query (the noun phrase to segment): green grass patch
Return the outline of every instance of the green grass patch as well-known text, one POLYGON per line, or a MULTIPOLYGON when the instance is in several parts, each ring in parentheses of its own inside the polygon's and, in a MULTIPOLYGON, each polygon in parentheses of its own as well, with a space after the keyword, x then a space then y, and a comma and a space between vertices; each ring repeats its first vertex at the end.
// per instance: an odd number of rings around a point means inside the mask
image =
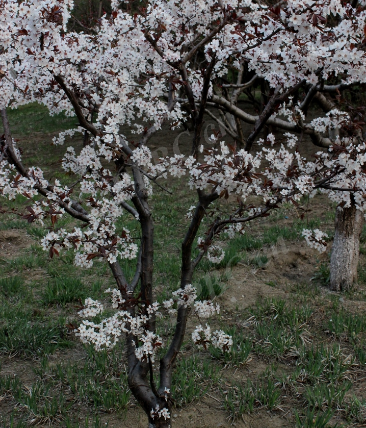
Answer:
POLYGON ((210 360, 204 359, 204 356, 194 355, 187 358, 182 358, 178 360, 176 367, 173 373, 172 391, 172 395, 174 398, 176 407, 181 407, 190 403, 202 397, 208 390, 210 386, 219 380, 219 368, 213 364, 210 360))
POLYGON ((333 416, 334 412, 329 409, 327 411, 323 412, 324 411, 308 410, 305 415, 301 416, 297 412, 295 413, 296 423, 296 428, 330 428, 329 422, 333 416))
POLYGON ((248 379, 245 385, 236 385, 228 390, 224 396, 224 406, 229 415, 230 419, 237 420, 245 414, 252 413, 255 409, 264 407, 272 411, 280 402, 281 391, 277 385, 273 376, 268 370, 255 383, 248 379))
MULTIPOLYGON (((53 353, 57 349, 72 346, 68 336, 64 319, 44 321, 34 318, 33 314, 29 312, 14 311, 2 311, 7 317, 2 318, 0 326, 0 353, 28 356, 40 355, 53 353)), ((37 316, 36 312, 34 315, 37 316)))
POLYGON ((314 347, 306 347, 304 346, 299 349, 299 357, 293 377, 303 383, 316 384, 319 382, 325 382, 331 384, 336 384, 343 381, 352 365, 352 361, 343 354, 339 345, 335 345, 328 347, 321 345, 314 347))
POLYGON ((352 385, 351 381, 347 381, 339 384, 332 384, 320 383, 316 385, 306 387, 305 395, 309 408, 321 410, 326 407, 331 408, 344 408, 344 401, 346 393, 351 389, 352 385))
POLYGON ((349 338, 354 339, 361 333, 366 332, 366 320, 365 316, 355 313, 353 314, 347 311, 342 308, 337 312, 333 310, 333 311, 327 313, 328 319, 326 322, 326 329, 337 337, 339 337, 346 332, 349 338))
MULTIPOLYGON (((78 126, 78 122, 76 118, 72 117, 68 117, 62 113, 52 116, 49 113, 47 107, 36 103, 34 103, 21 106, 16 109, 7 108, 7 113, 9 121, 10 127, 14 131, 15 135, 29 135, 36 132, 41 133, 52 133, 68 129, 75 128, 78 126)), ((2 131, 2 123, 0 126, 0 131, 2 131)))
POLYGON ((121 358, 123 351, 120 346, 110 351, 95 352, 90 346, 85 347, 86 353, 86 357, 82 364, 64 363, 60 363, 51 369, 52 375, 57 379, 75 395, 81 403, 87 403, 97 409, 107 412, 126 409, 130 400, 130 392, 127 384, 126 373, 123 358, 121 358))
POLYGON ((55 278, 51 281, 49 281, 43 292, 42 296, 42 300, 43 304, 47 305, 51 305, 55 304, 62 305, 73 302, 80 302, 88 296, 88 291, 83 283, 79 278, 67 277, 62 277, 60 278, 55 278))
POLYGON ((0 291, 4 296, 8 297, 13 296, 19 293, 24 290, 24 281, 23 277, 19 276, 10 276, 12 277, 2 278, 0 280, 0 291))

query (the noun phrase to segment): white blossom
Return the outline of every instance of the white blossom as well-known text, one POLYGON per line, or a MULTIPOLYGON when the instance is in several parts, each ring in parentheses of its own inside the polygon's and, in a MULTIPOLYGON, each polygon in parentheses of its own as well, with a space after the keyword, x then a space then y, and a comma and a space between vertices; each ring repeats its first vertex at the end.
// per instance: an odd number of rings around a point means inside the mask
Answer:
POLYGON ((307 243, 310 247, 314 248, 320 252, 325 252, 327 248, 326 238, 328 238, 328 235, 318 229, 311 230, 307 229, 302 230, 302 235, 304 236, 307 243))

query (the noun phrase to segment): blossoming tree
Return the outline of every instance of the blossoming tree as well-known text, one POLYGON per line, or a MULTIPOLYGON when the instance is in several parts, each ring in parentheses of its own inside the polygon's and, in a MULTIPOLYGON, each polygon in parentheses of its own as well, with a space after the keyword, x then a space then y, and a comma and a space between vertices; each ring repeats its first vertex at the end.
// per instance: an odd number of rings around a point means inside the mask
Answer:
MULTIPOLYGON (((260 133, 265 126, 280 131, 288 139, 289 147, 300 149, 304 146, 306 137, 316 146, 330 150, 363 141, 363 117, 360 109, 352 109, 346 113, 339 110, 328 94, 338 94, 337 98, 341 101, 343 91, 358 89, 365 80, 365 23, 364 4, 360 2, 347 3, 335 2, 310 2, 290 2, 285 8, 281 2, 272 7, 244 4, 252 10, 243 20, 237 10, 227 5, 222 19, 201 42, 205 44, 206 61, 200 61, 198 73, 192 60, 197 61, 197 51, 183 52, 172 27, 151 37, 149 28, 145 27, 146 37, 157 52, 180 76, 189 75, 192 82, 191 89, 180 102, 185 104, 195 122, 203 116, 195 106, 204 100, 218 111, 218 115, 205 108, 206 113, 218 123, 220 127, 236 141, 237 146, 249 152, 253 150, 260 133), (258 109, 257 117, 238 103, 243 91, 258 109), (324 117, 308 120, 309 107, 315 102, 320 105, 325 113, 324 117), (250 89, 260 84, 263 106, 258 106, 250 89), (254 125, 249 135, 244 135, 242 122, 254 125), (194 93, 206 84, 209 94, 194 93), (236 80, 228 81, 229 72, 236 80), (192 69, 196 72, 196 82, 192 69)), ((330 285, 333 290, 349 289, 357 278, 359 239, 363 223, 362 188, 343 177, 339 182, 325 185, 321 190, 337 203, 335 237, 332 250, 330 285)), ((356 175, 358 170, 349 165, 349 173, 356 175)), ((268 141, 273 145, 276 141, 271 133, 268 141)))
MULTIPOLYGON (((112 14, 102 17, 91 34, 68 31, 67 25, 73 5, 72 0, 24 0, 0 0, 1 53, 0 58, 0 105, 5 133, 1 140, 0 191, 3 197, 12 198, 21 195, 33 202, 26 217, 33 221, 50 220, 52 227, 63 215, 70 215, 86 227, 52 230, 42 240, 42 246, 52 257, 64 249, 75 248, 75 265, 89 268, 97 258, 107 262, 117 286, 110 291, 114 315, 97 324, 91 319, 105 309, 100 302, 87 299, 80 314, 84 319, 78 331, 81 340, 94 344, 97 349, 113 347, 120 337, 125 336, 129 386, 146 413, 151 427, 170 427, 172 370, 183 342, 189 313, 196 314, 200 318, 211 317, 219 308, 210 301, 199 302, 192 283, 195 269, 206 255, 213 262, 220 262, 225 254, 216 241, 221 233, 243 233, 245 223, 267 216, 284 201, 296 203, 304 196, 321 191, 347 207, 354 203, 359 211, 364 211, 366 146, 357 132, 331 140, 321 133, 350 120, 344 112, 336 111, 307 123, 303 113, 313 97, 326 88, 326 81, 340 72, 344 73, 344 85, 365 81, 363 45, 365 13, 362 9, 338 1, 310 2, 289 1, 274 8, 250 1, 150 1, 137 13, 131 14, 125 6, 128 2, 111 1, 112 14), (47 180, 40 166, 27 166, 11 135, 5 108, 36 101, 45 104, 51 113, 65 112, 78 118, 79 128, 60 133, 53 144, 64 144, 65 138, 79 132, 84 135, 84 147, 77 153, 72 145, 66 149, 61 167, 78 177, 73 185, 47 180), (154 301, 154 217, 151 204, 152 186, 168 176, 178 177, 197 198, 196 205, 189 211, 190 222, 182 242, 180 288, 161 305, 154 301), (193 130, 191 156, 173 155, 154 163, 148 142, 163 125, 175 127, 188 120, 193 130), (259 116, 250 116, 239 108, 236 101, 247 83, 242 83, 244 66, 256 72, 251 79, 264 79, 272 89, 270 98, 259 116), (239 142, 237 146, 224 144, 219 135, 213 135, 208 145, 202 137, 205 114, 214 114, 207 108, 213 104, 232 116, 223 115, 222 125, 239 142), (160 362, 159 386, 154 381, 154 359, 164 340, 156 334, 156 316, 171 316, 176 315, 175 331, 160 362), (329 147, 311 160, 305 159, 296 149, 299 134, 307 134, 320 145, 329 147), (279 148, 272 134, 258 141, 259 133, 266 123, 285 130, 279 148), (131 215, 139 225, 140 235, 137 239, 126 227, 117 228, 117 220, 131 215), (120 262, 124 259, 136 260, 136 271, 132 281, 127 281, 120 262), (131 125, 140 138, 135 145, 121 133, 121 125, 131 125), (245 139, 241 132, 241 119, 254 124, 253 132, 245 139), (304 100, 290 108, 288 102, 300 91, 305 94, 304 100), (231 197, 226 211, 216 209, 216 201, 231 197), (338 22, 329 32, 324 19, 330 15, 338 22), (234 69, 239 82, 221 83, 234 69), (251 195, 257 196, 255 205, 246 202, 251 195), (205 229, 203 219, 209 215, 212 220, 205 229), (255 142, 258 150, 249 150, 255 142), (275 109, 282 105, 282 113, 275 109)), ((225 352, 233 342, 225 333, 199 324, 191 336, 198 346, 214 345, 225 352)), ((325 248, 324 234, 317 230, 303 232, 307 241, 320 250, 325 248)))

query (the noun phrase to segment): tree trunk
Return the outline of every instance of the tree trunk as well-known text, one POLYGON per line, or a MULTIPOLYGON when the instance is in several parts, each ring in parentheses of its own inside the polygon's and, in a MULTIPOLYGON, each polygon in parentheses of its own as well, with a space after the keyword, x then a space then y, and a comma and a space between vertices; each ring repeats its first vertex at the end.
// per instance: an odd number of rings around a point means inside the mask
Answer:
POLYGON ((330 269, 330 289, 336 291, 346 291, 350 289, 357 280, 357 271, 359 256, 359 243, 363 222, 363 214, 357 209, 353 202, 350 208, 337 207, 336 212, 335 229, 335 233, 331 256, 330 269))
POLYGON ((148 428, 172 428, 171 421, 172 420, 164 420, 162 421, 158 421, 154 423, 149 423, 149 424, 148 428))

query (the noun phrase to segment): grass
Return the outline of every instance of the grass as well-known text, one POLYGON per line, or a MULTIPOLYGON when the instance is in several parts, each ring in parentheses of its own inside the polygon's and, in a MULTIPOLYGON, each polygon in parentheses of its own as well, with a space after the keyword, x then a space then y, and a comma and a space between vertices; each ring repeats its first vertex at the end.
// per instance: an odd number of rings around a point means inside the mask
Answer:
POLYGON ((54 367, 50 368, 51 373, 65 388, 70 390, 77 398, 81 402, 86 402, 95 408, 107 412, 126 409, 130 399, 130 394, 127 383, 124 364, 121 360, 121 348, 115 348, 112 352, 102 351, 97 353, 90 347, 85 347, 86 357, 82 364, 69 364, 57 363, 54 367))
POLYGON ((210 386, 219 381, 219 368, 211 364, 209 360, 201 357, 200 355, 194 355, 188 358, 183 358, 179 360, 173 375, 172 394, 175 400, 175 404, 177 407, 181 407, 201 398, 208 390, 210 386))
POLYGON ((0 281, 0 290, 6 298, 7 297, 14 296, 24 289, 24 279, 20 276, 11 276, 13 277, 1 278, 0 281))
MULTIPOLYGON (((317 284, 326 285, 329 277, 328 264, 323 259, 313 266, 317 281, 310 282, 299 274, 296 281, 285 277, 279 266, 276 276, 264 280, 275 294, 280 291, 281 298, 259 298, 257 303, 233 310, 226 310, 226 291, 233 293, 231 280, 232 268, 238 265, 248 276, 245 287, 252 287, 251 278, 259 283, 273 263, 269 259, 276 249, 286 249, 288 245, 303 245, 299 238, 302 229, 318 227, 324 230, 334 221, 334 210, 330 210, 321 217, 311 214, 302 222, 290 205, 285 205, 265 221, 261 220, 250 225, 244 233, 231 241, 221 236, 226 255, 217 267, 204 258, 193 280, 201 299, 221 299, 222 310, 215 326, 233 336, 233 346, 228 354, 211 347, 199 351, 191 345, 190 334, 193 324, 189 324, 182 352, 177 359, 173 374, 173 413, 185 412, 205 400, 214 400, 212 415, 222 415, 227 425, 227 419, 238 420, 248 413, 267 418, 281 418, 281 409, 294 409, 286 415, 291 426, 325 428, 366 424, 366 403, 358 391, 366 372, 366 324, 363 314, 344 307, 338 296, 328 295, 317 284)), ((96 262, 91 271, 73 266, 74 251, 67 251, 51 260, 39 245, 39 241, 47 232, 48 225, 29 224, 24 220, 5 214, 0 223, 0 231, 14 229, 34 243, 28 247, 21 247, 9 258, 0 257, 0 428, 23 428, 36 424, 55 427, 78 428, 100 428, 116 421, 122 426, 133 426, 127 412, 137 405, 129 391, 126 375, 126 361, 123 340, 115 349, 98 353, 80 343, 73 333, 79 322, 77 312, 85 296, 105 300, 104 290, 114 285, 106 264, 96 262)), ((177 181, 170 182, 172 196, 156 189, 152 200, 156 240, 154 267, 154 280, 158 288, 157 301, 164 301, 178 287, 180 276, 180 247, 188 222, 182 219, 195 197, 183 192, 177 181)), ((57 148, 49 155, 50 135, 36 134, 46 129, 51 134, 74 126, 75 120, 61 115, 50 119, 43 108, 31 105, 9 113, 10 121, 30 162, 44 161, 47 176, 72 183, 73 177, 59 173, 55 167, 65 148, 57 148), (30 135, 37 144, 28 144, 30 135)), ((175 324, 157 319, 157 329, 167 346, 175 324)), ((118 221, 117 228, 128 227, 136 237, 140 233, 133 220, 128 216, 118 221)), ((3 205, 11 208, 24 208, 25 200, 20 197, 3 205)), ((134 261, 122 261, 128 279, 134 275, 134 261)), ((76 223, 66 218, 57 223, 57 227, 72 228, 76 223)), ((361 287, 360 294, 344 295, 343 299, 354 302, 363 292, 361 287)), ((362 284, 366 277, 361 264, 359 277, 362 284)), ((366 227, 361 235, 362 249, 366 242, 366 227)), ((200 235, 209 225, 210 220, 203 225, 200 235)))
POLYGON ((356 357, 358 361, 362 366, 366 364, 366 344, 364 341, 358 344, 355 344, 353 349, 356 357))
POLYGON ((352 386, 351 382, 345 382, 338 385, 331 384, 331 385, 324 384, 320 384, 310 387, 311 386, 306 387, 306 391, 304 395, 309 407, 309 408, 322 409, 325 407, 332 408, 342 407, 344 404, 345 394, 350 390, 352 386))
POLYGON ((326 428, 331 426, 327 424, 331 419, 334 413, 330 410, 323 412, 322 411, 318 412, 314 410, 308 410, 302 418, 297 412, 296 414, 296 428, 326 428))
POLYGON ((312 279, 317 280, 322 284, 327 286, 330 282, 330 270, 329 263, 322 262, 320 263, 319 263, 316 271, 312 279))
POLYGON ((25 229, 28 224, 26 221, 22 220, 11 220, 9 221, 0 221, 0 230, 21 229, 25 229))
POLYGON ((349 402, 347 404, 345 408, 346 416, 347 420, 350 422, 355 420, 356 421, 361 424, 365 424, 366 422, 366 401, 364 400, 360 400, 355 396, 353 396, 349 402))
POLYGON ((5 354, 30 356, 48 354, 52 353, 57 349, 64 348, 72 345, 68 337, 67 330, 65 326, 65 321, 61 319, 57 321, 33 321, 29 316, 28 318, 8 320, 3 323, 0 328, 0 352, 5 354))
POLYGON ((293 348, 298 348, 302 343, 302 336, 305 326, 312 314, 312 310, 309 306, 305 306, 293 308, 286 304, 285 300, 279 299, 266 299, 262 302, 260 302, 253 308, 251 308, 251 314, 254 319, 256 339, 255 346, 255 350, 264 355, 279 358, 283 356, 293 348))
POLYGON ((329 331, 331 333, 338 337, 345 333, 347 334, 350 339, 354 339, 358 337, 362 333, 366 332, 366 321, 365 317, 359 314, 353 314, 343 309, 342 309, 337 312, 333 311, 327 314, 329 318, 326 323, 326 327, 329 331))
MULTIPOLYGON (((61 113, 54 116, 49 116, 47 108, 36 103, 21 106, 15 110, 11 109, 7 110, 8 117, 11 129, 15 131, 15 135, 29 136, 30 134, 37 133, 44 133, 46 128, 48 133, 52 133, 68 129, 75 128, 78 124, 77 119, 68 117, 61 113)), ((0 125, 0 130, 2 129, 2 125, 0 125)))
POLYGON ((226 410, 229 414, 229 417, 233 420, 239 419, 244 414, 251 413, 258 408, 265 408, 269 410, 272 410, 279 404, 281 393, 275 382, 274 378, 270 372, 266 372, 258 381, 254 382, 249 380, 243 385, 236 385, 234 386, 224 393, 224 405, 226 410))
POLYGON ((299 349, 299 358, 296 365, 296 369, 294 373, 295 378, 303 383, 305 382, 315 386, 319 381, 323 382, 336 384, 343 381, 349 372, 353 361, 343 354, 339 345, 335 345, 327 347, 322 345, 315 347, 308 347, 304 346, 299 349))
POLYGON ((46 305, 51 305, 55 304, 62 305, 73 302, 78 302, 82 304, 84 299, 88 296, 88 292, 85 286, 79 278, 67 277, 65 278, 54 278, 53 280, 49 281, 43 292, 42 298, 42 302, 46 305))
POLYGON ((224 292, 225 288, 225 284, 230 277, 229 273, 225 272, 221 273, 214 272, 212 273, 208 273, 204 275, 196 282, 194 284, 197 290, 197 295, 200 300, 205 300, 212 299, 220 295, 224 292))

